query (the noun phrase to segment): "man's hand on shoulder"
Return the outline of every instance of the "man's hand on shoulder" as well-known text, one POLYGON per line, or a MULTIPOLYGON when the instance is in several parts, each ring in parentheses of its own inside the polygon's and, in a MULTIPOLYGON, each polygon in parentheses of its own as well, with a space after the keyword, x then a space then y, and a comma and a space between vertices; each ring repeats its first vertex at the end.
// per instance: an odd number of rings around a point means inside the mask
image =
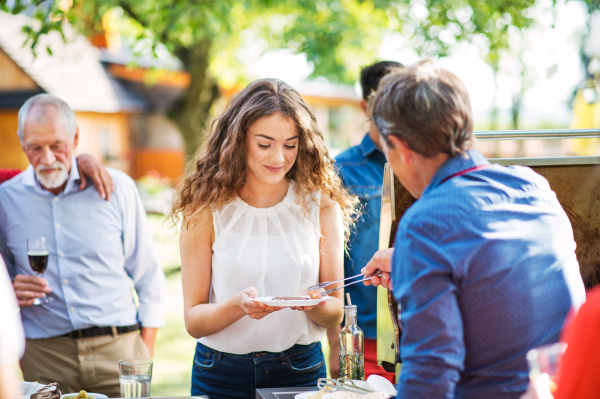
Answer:
POLYGON ((371 280, 363 282, 367 285, 381 286, 387 289, 392 289, 392 284, 390 278, 391 264, 391 260, 394 248, 390 248, 378 251, 372 256, 372 258, 360 272, 367 277, 375 274, 382 273, 381 277, 374 276, 371 280))
POLYGON ((85 188, 87 183, 86 178, 91 178, 101 197, 109 201, 112 193, 115 189, 114 184, 111 177, 108 173, 105 166, 99 161, 90 155, 88 154, 82 154, 77 157, 77 162, 79 173, 81 177, 81 183, 79 189, 81 190, 85 188))
POLYGON ((47 280, 36 276, 28 275, 16 275, 13 286, 17 299, 19 307, 25 307, 32 306, 35 298, 40 298, 52 291, 48 284, 47 280))

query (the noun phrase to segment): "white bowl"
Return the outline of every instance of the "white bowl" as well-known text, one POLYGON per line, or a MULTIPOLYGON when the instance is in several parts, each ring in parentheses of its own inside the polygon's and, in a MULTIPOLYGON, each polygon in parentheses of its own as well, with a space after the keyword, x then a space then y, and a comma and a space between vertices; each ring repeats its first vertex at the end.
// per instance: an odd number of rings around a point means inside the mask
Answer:
POLYGON ((390 381, 383 377, 378 375, 370 375, 366 381, 365 388, 369 389, 369 388, 376 392, 384 392, 392 396, 398 395, 393 385, 390 381))
MULTIPOLYGON (((98 393, 89 392, 87 393, 88 397, 92 397, 92 396, 96 399, 105 399, 109 397, 105 395, 98 393)), ((75 393, 68 393, 61 395, 61 399, 76 399, 79 392, 75 393)))

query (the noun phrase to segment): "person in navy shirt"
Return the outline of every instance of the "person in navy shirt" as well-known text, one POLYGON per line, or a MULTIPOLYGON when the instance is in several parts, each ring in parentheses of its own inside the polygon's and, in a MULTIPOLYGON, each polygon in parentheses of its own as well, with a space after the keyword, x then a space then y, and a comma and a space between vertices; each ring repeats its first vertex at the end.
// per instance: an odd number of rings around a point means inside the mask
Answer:
POLYGON ((526 167, 492 165, 474 148, 473 125, 470 101, 465 87, 459 78, 430 61, 423 61, 385 77, 371 103, 372 117, 380 132, 382 148, 396 176, 413 197, 419 199, 402 215, 396 235, 391 263, 381 261, 381 253, 362 271, 369 275, 378 268, 392 273, 374 279, 373 284, 391 288, 400 305, 402 326, 401 349, 402 370, 398 384, 398 398, 518 398, 528 387, 527 351, 536 347, 557 342, 566 316, 585 301, 585 292, 576 257, 572 226, 546 179, 526 167))
MULTIPOLYGON (((349 240, 347 253, 344 258, 344 277, 356 276, 379 248, 379 224, 381 204, 381 195, 384 167, 386 161, 379 142, 379 134, 376 127, 371 120, 368 132, 360 144, 349 148, 336 157, 336 167, 347 189, 359 198, 363 214, 357 222, 349 240)), ((358 324, 365 334, 365 379, 371 374, 381 375, 395 383, 394 373, 389 373, 377 364, 376 342, 377 334, 376 328, 377 310, 376 290, 361 284, 356 284, 344 288, 350 294, 353 304, 357 305, 357 318, 358 324)), ((367 103, 369 96, 376 91, 380 80, 394 68, 401 68, 402 64, 391 61, 382 61, 366 67, 361 72, 361 84, 363 95, 361 107, 367 114, 367 103)), ((328 331, 330 345, 332 349, 330 357, 330 370, 335 379, 339 374, 338 348, 340 327, 328 331)))

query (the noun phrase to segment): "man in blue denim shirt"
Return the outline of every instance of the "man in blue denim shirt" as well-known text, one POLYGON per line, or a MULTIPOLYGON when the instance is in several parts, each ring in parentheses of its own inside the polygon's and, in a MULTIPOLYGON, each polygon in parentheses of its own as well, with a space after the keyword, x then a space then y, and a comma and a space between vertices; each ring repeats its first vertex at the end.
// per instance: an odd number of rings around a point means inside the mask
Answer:
MULTIPOLYGON (((386 160, 379 143, 379 133, 371 121, 369 131, 359 145, 349 148, 336 157, 336 166, 347 189, 354 195, 359 197, 363 212, 349 240, 349 249, 344 259, 344 267, 345 277, 357 275, 378 249, 382 183, 385 164, 386 160)), ((376 363, 376 313, 377 305, 375 289, 357 283, 344 289, 350 294, 353 304, 357 305, 357 321, 365 336, 365 378, 373 372, 393 380, 394 373, 388 373, 376 363)), ((363 93, 362 108, 366 113, 368 97, 376 90, 380 80, 394 68, 402 67, 402 64, 391 61, 383 61, 364 68, 361 72, 361 85, 363 93)), ((332 376, 337 377, 339 365, 338 356, 338 337, 339 329, 328 330, 331 347, 330 365, 332 376)))
MULTIPOLYGON (((402 368, 398 386, 398 398, 518 398, 526 390, 528 382, 527 351, 535 347, 557 342, 566 315, 585 301, 585 293, 576 256, 572 228, 568 218, 546 180, 527 167, 491 165, 480 153, 473 149, 473 127, 469 97, 463 84, 455 75, 438 67, 432 61, 424 61, 384 78, 372 104, 373 119, 380 131, 383 151, 394 172, 412 196, 420 199, 404 213, 399 225, 391 265, 391 276, 394 294, 401 306, 403 333, 401 340, 402 368)), ((363 271, 368 274, 379 268, 389 272, 390 265, 374 260, 363 271)), ((380 283, 389 288, 389 275, 383 275, 380 283)))

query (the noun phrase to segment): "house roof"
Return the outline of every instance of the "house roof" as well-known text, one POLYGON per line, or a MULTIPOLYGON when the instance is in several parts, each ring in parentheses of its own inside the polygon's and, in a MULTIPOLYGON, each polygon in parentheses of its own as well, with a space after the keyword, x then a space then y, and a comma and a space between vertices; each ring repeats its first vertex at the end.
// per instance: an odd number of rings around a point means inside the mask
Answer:
POLYGON ((52 32, 41 37, 37 49, 37 58, 28 47, 23 47, 27 36, 21 31, 24 25, 33 21, 28 17, 0 12, 0 48, 46 92, 65 100, 76 111, 86 111, 106 113, 143 111, 148 108, 148 103, 129 91, 116 79, 110 75, 100 61, 100 51, 92 46, 87 38, 74 32, 70 25, 63 28, 68 41, 65 43, 58 32, 52 32), (53 55, 46 53, 46 46, 51 48, 53 55))

